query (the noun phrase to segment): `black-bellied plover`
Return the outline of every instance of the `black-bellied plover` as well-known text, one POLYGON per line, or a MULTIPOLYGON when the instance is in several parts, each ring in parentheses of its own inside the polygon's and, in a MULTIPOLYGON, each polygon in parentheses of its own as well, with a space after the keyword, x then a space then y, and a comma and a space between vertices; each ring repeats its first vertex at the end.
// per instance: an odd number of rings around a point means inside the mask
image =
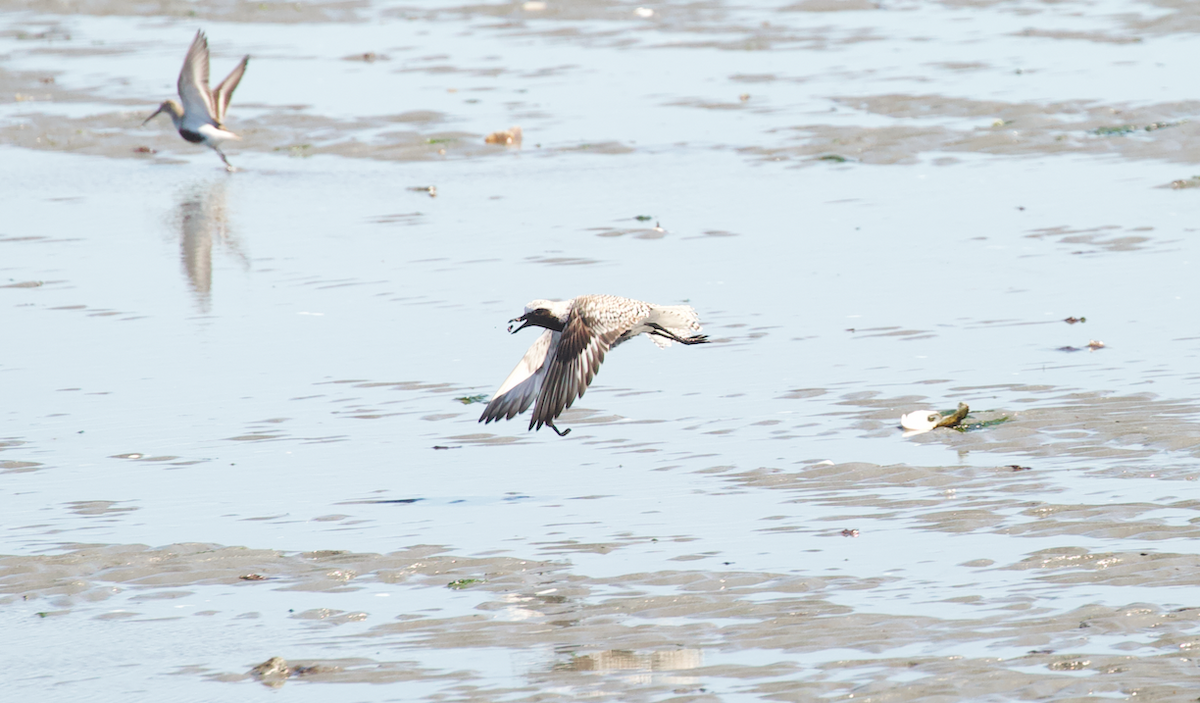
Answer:
POLYGON ((192 143, 202 144, 211 148, 219 155, 229 171, 234 170, 219 147, 220 143, 241 138, 224 128, 223 121, 232 95, 243 75, 250 57, 246 56, 214 90, 209 90, 209 52, 204 31, 198 31, 185 59, 178 79, 177 86, 182 105, 173 100, 165 100, 154 113, 144 121, 143 125, 161 113, 166 112, 183 138, 192 143))
POLYGON ((553 422, 578 398, 582 397, 608 351, 625 341, 644 333, 661 349, 676 341, 688 345, 708 342, 707 336, 695 334, 701 330, 697 313, 688 305, 663 306, 611 295, 585 295, 564 301, 533 300, 525 306, 525 314, 510 321, 509 332, 514 333, 529 326, 546 328, 491 399, 479 420, 486 423, 515 417, 536 401, 529 427, 531 431, 546 425, 563 437, 571 430, 559 430, 553 422), (512 324, 522 322, 514 331, 512 324))

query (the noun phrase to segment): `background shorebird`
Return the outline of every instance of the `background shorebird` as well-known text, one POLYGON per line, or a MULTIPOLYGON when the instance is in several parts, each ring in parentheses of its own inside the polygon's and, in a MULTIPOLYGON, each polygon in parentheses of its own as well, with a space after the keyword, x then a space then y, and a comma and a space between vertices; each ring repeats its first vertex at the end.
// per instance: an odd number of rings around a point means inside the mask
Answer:
POLYGON ((532 430, 547 426, 564 437, 571 429, 559 430, 553 423, 588 387, 608 351, 625 341, 646 333, 657 346, 664 348, 675 342, 691 345, 709 341, 705 335, 694 334, 701 330, 697 313, 688 305, 662 306, 611 295, 585 295, 563 301, 535 300, 525 305, 525 314, 510 321, 509 332, 514 333, 529 326, 546 328, 494 395, 479 420, 485 424, 502 419, 511 419, 537 401, 528 429, 532 430), (524 323, 514 330, 512 323, 524 323))
POLYGON ((166 112, 183 138, 189 142, 203 144, 213 149, 220 156, 228 171, 235 170, 219 147, 220 143, 229 140, 239 140, 240 137, 224 128, 223 121, 232 95, 243 75, 250 57, 246 56, 214 90, 209 90, 209 52, 204 31, 198 31, 184 61, 177 85, 182 106, 173 100, 165 100, 154 113, 144 121, 143 125, 162 112, 166 112))

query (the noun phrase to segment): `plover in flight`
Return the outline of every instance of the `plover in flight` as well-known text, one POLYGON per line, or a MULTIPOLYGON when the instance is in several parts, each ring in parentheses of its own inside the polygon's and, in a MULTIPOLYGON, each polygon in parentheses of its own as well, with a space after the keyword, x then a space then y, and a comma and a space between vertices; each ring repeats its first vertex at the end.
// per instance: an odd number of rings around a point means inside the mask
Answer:
POLYGON ((177 84, 182 106, 173 100, 165 100, 154 113, 144 121, 143 126, 160 113, 167 112, 183 139, 193 143, 202 144, 216 151, 230 172, 234 170, 219 147, 222 142, 241 138, 224 128, 223 121, 232 95, 243 75, 250 57, 246 56, 214 90, 209 90, 209 52, 204 31, 198 31, 184 61, 177 84))
POLYGON ((531 431, 546 425, 564 437, 571 429, 559 430, 553 423, 576 399, 583 396, 608 351, 637 335, 646 334, 661 349, 676 341, 688 345, 708 342, 707 336, 695 334, 701 330, 697 313, 688 305, 663 306, 611 295, 585 295, 564 301, 533 300, 525 306, 525 314, 510 321, 509 332, 514 333, 529 326, 546 328, 494 395, 479 420, 485 424, 503 419, 511 419, 536 402, 529 427, 531 431), (522 322, 514 331, 512 324, 522 322))

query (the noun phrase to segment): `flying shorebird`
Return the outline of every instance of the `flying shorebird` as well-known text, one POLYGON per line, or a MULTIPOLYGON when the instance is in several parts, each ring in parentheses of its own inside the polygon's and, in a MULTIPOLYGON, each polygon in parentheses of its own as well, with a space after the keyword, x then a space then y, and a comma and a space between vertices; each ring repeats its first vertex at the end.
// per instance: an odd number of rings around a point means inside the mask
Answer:
POLYGON ((484 423, 513 418, 536 401, 529 427, 531 431, 546 425, 564 437, 571 429, 559 430, 553 422, 578 398, 582 397, 608 351, 637 335, 646 334, 661 349, 676 341, 688 345, 709 342, 706 335, 693 334, 701 330, 697 313, 688 305, 662 306, 611 295, 585 295, 564 301, 533 300, 525 306, 525 314, 510 321, 509 332, 514 333, 529 326, 546 328, 494 395, 479 420, 484 423), (512 325, 518 322, 524 323, 514 331, 512 325))
POLYGON ((240 137, 224 128, 223 121, 232 95, 243 75, 250 57, 246 55, 239 64, 214 90, 209 90, 209 52, 204 31, 198 31, 184 61, 177 84, 182 106, 173 100, 165 100, 154 113, 144 121, 143 126, 160 113, 166 112, 183 138, 189 142, 203 144, 217 152, 229 171, 235 170, 218 146, 228 140, 240 140, 240 137))

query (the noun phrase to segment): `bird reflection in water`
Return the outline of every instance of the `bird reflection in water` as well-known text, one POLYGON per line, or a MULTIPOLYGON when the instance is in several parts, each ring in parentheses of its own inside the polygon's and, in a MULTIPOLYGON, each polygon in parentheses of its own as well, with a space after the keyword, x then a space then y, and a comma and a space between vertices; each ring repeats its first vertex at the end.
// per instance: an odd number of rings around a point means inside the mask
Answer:
POLYGON ((215 242, 226 248, 233 256, 248 267, 248 262, 229 226, 225 178, 214 181, 198 183, 184 190, 176 208, 176 223, 179 231, 182 263, 191 288, 202 311, 207 313, 210 309, 212 281, 212 252, 215 242))
POLYGON ((569 660, 554 665, 556 671, 615 671, 628 672, 630 682, 650 685, 658 675, 661 682, 673 685, 694 685, 701 681, 697 678, 678 674, 670 675, 661 673, 693 669, 703 666, 703 655, 700 649, 681 648, 674 650, 654 651, 646 653, 623 650, 606 650, 582 655, 573 653, 569 660))

